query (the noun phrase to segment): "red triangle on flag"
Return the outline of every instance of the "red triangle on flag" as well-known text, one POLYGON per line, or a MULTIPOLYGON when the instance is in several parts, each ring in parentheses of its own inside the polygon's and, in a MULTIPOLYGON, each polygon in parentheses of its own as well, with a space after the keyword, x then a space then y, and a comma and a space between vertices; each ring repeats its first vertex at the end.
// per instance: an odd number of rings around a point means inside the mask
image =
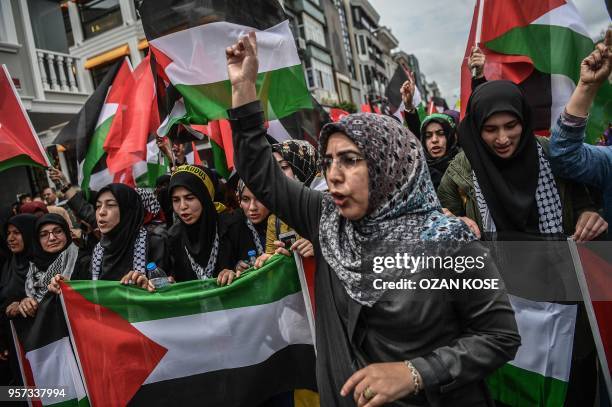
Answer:
POLYGON ((19 165, 39 165, 45 167, 51 166, 48 159, 17 93, 9 73, 5 65, 2 65, 2 69, 0 69, 0 171, 19 165))
POLYGON ((167 352, 166 348, 149 339, 117 313, 101 305, 92 303, 67 284, 61 283, 61 289, 72 340, 76 347, 76 352, 91 405, 95 406, 114 405, 126 405, 136 393, 167 352))

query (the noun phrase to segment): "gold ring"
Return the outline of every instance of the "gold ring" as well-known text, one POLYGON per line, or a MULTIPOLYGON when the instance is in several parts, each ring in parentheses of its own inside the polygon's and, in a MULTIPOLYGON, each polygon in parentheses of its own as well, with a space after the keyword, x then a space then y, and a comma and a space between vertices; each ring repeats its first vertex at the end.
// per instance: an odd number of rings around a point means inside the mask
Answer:
POLYGON ((362 395, 366 400, 370 400, 376 396, 376 393, 369 387, 367 387, 362 394, 362 395))

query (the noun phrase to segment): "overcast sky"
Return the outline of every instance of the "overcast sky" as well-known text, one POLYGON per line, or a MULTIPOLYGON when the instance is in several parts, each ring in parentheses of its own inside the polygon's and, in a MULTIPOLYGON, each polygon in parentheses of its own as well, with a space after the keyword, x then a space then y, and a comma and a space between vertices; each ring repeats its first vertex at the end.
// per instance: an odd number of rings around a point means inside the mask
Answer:
MULTIPOLYGON (((449 105, 453 107, 460 89, 460 68, 466 45, 476 0, 369 0, 381 16, 379 24, 388 26, 399 41, 399 48, 408 53, 415 54, 419 61, 420 67, 429 82, 436 81, 449 105)), ((583 18, 591 36, 595 37, 611 22, 605 7, 605 0, 574 0, 575 5, 583 18)))

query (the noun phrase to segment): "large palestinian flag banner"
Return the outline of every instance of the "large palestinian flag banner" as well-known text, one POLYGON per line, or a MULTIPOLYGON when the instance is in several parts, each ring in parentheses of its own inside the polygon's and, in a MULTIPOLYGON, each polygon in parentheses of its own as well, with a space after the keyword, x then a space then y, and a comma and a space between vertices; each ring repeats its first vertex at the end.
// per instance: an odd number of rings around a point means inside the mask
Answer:
MULTIPOLYGON (((518 84, 523 90, 534 112, 534 130, 547 131, 558 118, 578 82, 581 61, 594 50, 594 42, 587 32, 586 27, 575 6, 568 0, 477 0, 461 73, 461 98, 463 115, 471 92, 471 74, 467 65, 467 59, 480 34, 480 47, 486 55, 485 76, 488 80, 508 79, 518 84)), ((587 130, 587 142, 594 143, 603 133, 612 118, 612 85, 606 81, 599 91, 591 109, 587 130)))
POLYGON ((70 333, 89 398, 93 406, 112 405, 184 405, 198 403, 208 406, 257 405, 279 394, 287 394, 308 406, 317 405, 315 378, 315 358, 313 340, 295 262, 290 258, 279 256, 260 269, 248 272, 228 286, 219 288, 215 280, 195 281, 174 284, 164 291, 149 293, 139 288, 122 286, 115 282, 93 281, 71 281, 62 286, 62 296, 70 333))

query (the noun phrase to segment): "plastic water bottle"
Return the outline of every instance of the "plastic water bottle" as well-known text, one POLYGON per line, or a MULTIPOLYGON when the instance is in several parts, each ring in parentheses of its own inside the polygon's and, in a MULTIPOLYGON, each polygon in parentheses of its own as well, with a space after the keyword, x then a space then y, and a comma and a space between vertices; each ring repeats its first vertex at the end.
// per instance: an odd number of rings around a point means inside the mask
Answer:
POLYGON ((162 289, 166 287, 170 284, 169 280, 166 274, 162 269, 157 266, 155 262, 149 262, 146 267, 149 277, 149 281, 152 283, 156 290, 162 289))
POLYGON ((247 254, 249 258, 249 263, 250 267, 253 267, 255 264, 257 258, 256 256, 257 252, 254 250, 250 250, 247 254))

